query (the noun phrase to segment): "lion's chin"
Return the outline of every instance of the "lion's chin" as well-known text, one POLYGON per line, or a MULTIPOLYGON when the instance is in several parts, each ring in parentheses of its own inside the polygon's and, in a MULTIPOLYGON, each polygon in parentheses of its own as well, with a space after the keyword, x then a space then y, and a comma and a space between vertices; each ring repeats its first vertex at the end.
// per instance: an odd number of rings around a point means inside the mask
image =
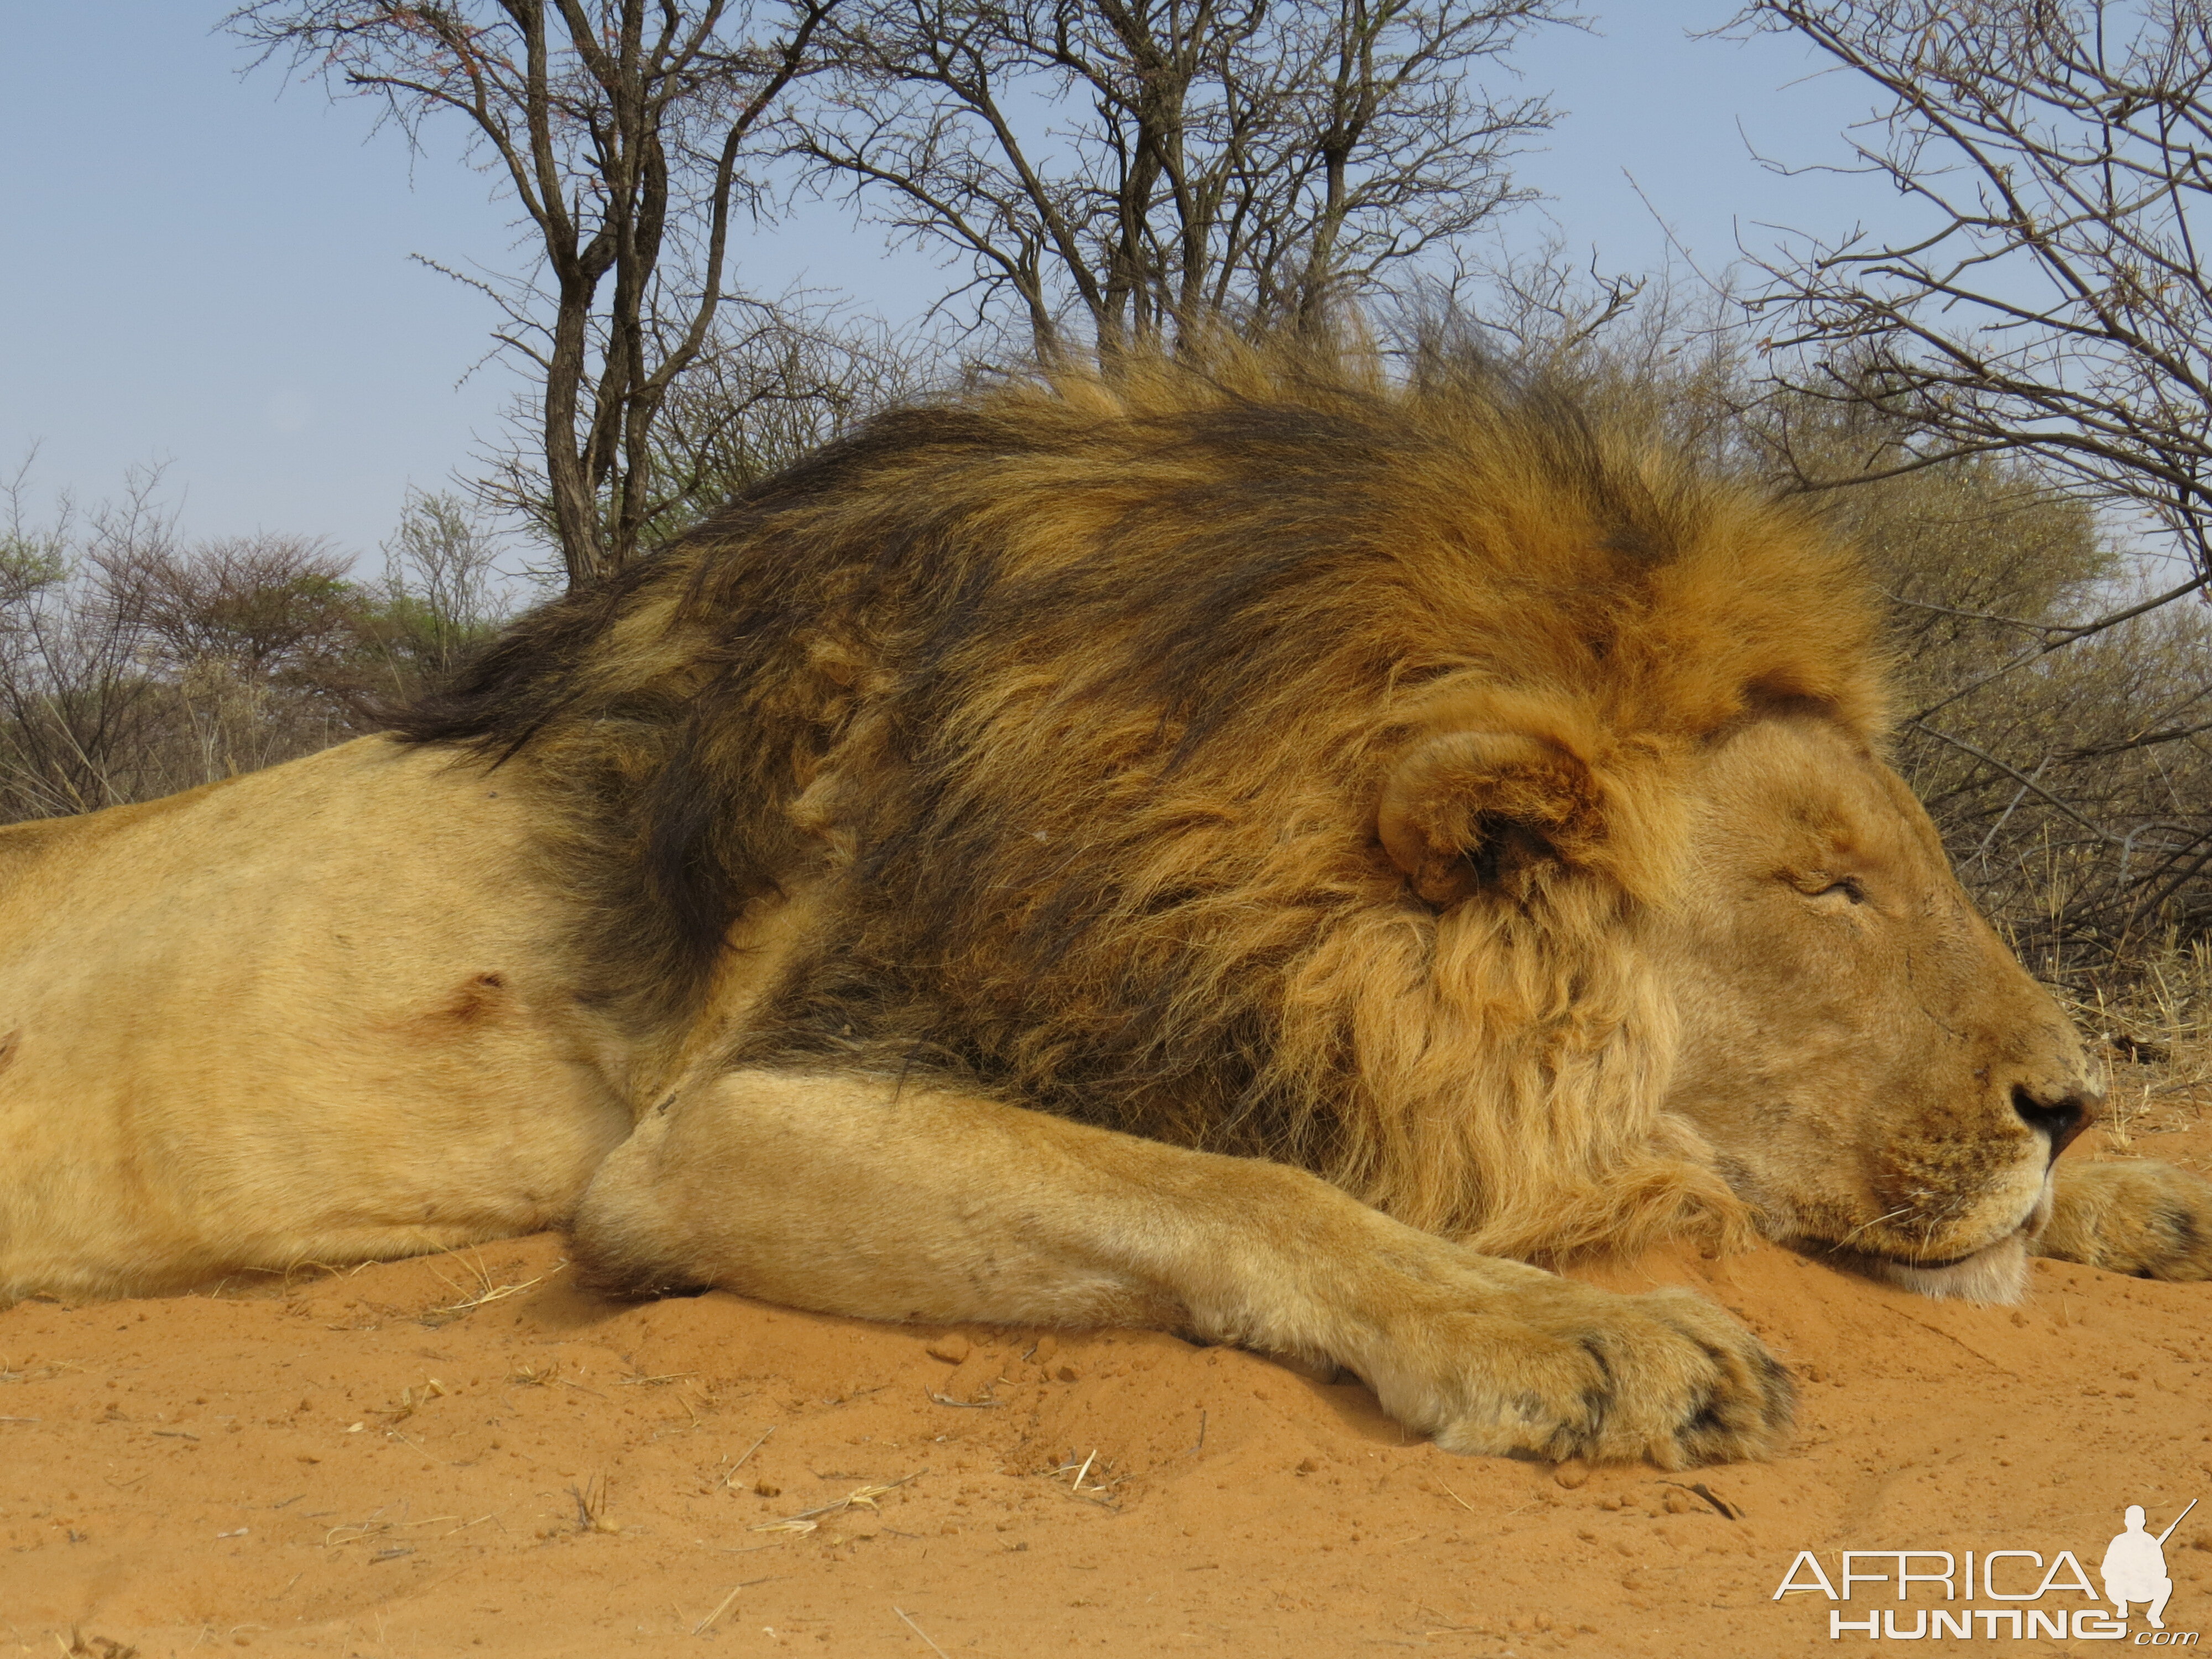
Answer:
POLYGON ((2021 1301, 2027 1291, 2030 1279, 2027 1230, 2023 1229, 1968 1255, 1938 1265, 1923 1265, 1875 1256, 1859 1257, 1856 1263, 1873 1276, 1930 1297, 1962 1299, 1978 1304, 2008 1304, 2021 1301))
POLYGON ((1990 1304, 2014 1304, 2025 1298, 2030 1284, 2030 1241, 2039 1235, 2050 1218, 2054 1201, 2053 1185, 2047 1168, 2029 1208, 2014 1230, 1980 1250, 1937 1264, 1917 1263, 1882 1257, 1865 1257, 1864 1264, 1871 1274, 1933 1298, 1954 1298, 1990 1304))
POLYGON ((1796 1246, 1832 1264, 1938 1299, 1961 1299, 1984 1304, 2013 1304, 2025 1298, 2030 1285, 2031 1241, 2039 1236, 2051 1217, 2054 1200, 2052 1185, 2047 1170, 2032 1200, 2008 1231, 1988 1244, 1963 1255, 1933 1261, 1917 1261, 1799 1237, 1796 1246))

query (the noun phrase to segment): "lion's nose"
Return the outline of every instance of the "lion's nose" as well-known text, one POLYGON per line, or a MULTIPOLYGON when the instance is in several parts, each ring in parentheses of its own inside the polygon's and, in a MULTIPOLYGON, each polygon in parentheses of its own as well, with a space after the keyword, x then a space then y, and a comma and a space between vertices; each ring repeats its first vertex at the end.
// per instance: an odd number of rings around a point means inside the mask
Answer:
POLYGON ((2011 1100, 2017 1115, 2031 1128, 2048 1137, 2053 1159, 2081 1131, 2089 1115, 2089 1105, 2080 1095, 2051 1091, 2046 1095, 2024 1085, 2015 1085, 2011 1091, 2011 1100))

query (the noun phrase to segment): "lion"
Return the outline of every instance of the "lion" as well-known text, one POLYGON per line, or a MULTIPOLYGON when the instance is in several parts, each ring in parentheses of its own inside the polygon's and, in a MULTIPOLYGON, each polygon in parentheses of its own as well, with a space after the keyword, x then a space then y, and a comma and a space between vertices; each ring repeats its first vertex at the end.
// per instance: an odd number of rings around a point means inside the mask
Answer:
POLYGON ((1398 1421, 1453 1451, 1689 1464, 1769 1454, 1790 1430, 1790 1376, 1750 1332, 1690 1291, 1618 1294, 1558 1275, 1562 1261, 1683 1237, 1734 1249, 1764 1235, 1942 1296, 2016 1297, 2033 1252, 2174 1279, 2212 1273, 2212 1187, 2159 1164, 2056 1162, 2098 1106, 2100 1079, 2069 1021, 1972 908, 1924 813, 1887 763, 1879 623, 1855 559, 1802 511, 1603 423, 1554 392, 1475 370, 1395 380, 1367 360, 1255 351, 1048 372, 876 418, 610 580, 529 614, 390 732, 167 800, 0 832, 0 1297, 145 1292, 233 1271, 384 1258, 564 1226, 588 1283, 633 1296, 716 1288, 878 1320, 1161 1328, 1355 1373, 1398 1421))

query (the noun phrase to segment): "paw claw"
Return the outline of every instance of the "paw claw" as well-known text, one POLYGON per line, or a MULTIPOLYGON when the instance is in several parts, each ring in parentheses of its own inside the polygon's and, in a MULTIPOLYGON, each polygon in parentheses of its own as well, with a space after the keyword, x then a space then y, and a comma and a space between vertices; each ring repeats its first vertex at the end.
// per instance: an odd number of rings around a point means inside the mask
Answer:
POLYGON ((1376 1390, 1395 1416, 1429 1432, 1443 1449, 1465 1454, 1534 1455, 1550 1462, 1647 1462, 1668 1469, 1766 1455, 1786 1439, 1795 1407, 1790 1373, 1753 1336, 1710 1303, 1683 1291, 1624 1297, 1562 1281, 1548 1294, 1481 1316, 1443 1310, 1419 1321, 1404 1347, 1432 1358, 1428 1365, 1407 1366, 1404 1352, 1376 1390))

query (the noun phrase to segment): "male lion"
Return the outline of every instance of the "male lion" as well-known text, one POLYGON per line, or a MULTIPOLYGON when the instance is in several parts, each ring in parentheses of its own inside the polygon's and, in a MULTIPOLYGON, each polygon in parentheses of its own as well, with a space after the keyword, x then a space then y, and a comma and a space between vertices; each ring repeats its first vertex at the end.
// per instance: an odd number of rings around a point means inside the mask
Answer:
POLYGON ((1692 1462, 1764 1453, 1786 1431, 1789 1379, 1753 1337, 1694 1295, 1607 1293, 1525 1264, 1693 1231, 1727 1245, 1763 1232, 1850 1257, 1934 1293, 2016 1296, 2030 1251, 2178 1279, 2212 1271, 2212 1188, 2156 1164, 2058 1165, 2098 1087, 2069 1024, 1971 910, 1922 811, 1883 762, 1875 628, 1853 563, 1795 514, 1480 376, 1401 387, 1365 369, 1249 357, 1058 375, 878 419, 610 583, 527 617, 399 732, 165 801, 0 833, 0 1297, 159 1288, 227 1269, 401 1255, 564 1224, 592 1281, 637 1293, 708 1285, 872 1318, 1157 1326, 1351 1368, 1398 1419, 1455 1450, 1692 1462))

